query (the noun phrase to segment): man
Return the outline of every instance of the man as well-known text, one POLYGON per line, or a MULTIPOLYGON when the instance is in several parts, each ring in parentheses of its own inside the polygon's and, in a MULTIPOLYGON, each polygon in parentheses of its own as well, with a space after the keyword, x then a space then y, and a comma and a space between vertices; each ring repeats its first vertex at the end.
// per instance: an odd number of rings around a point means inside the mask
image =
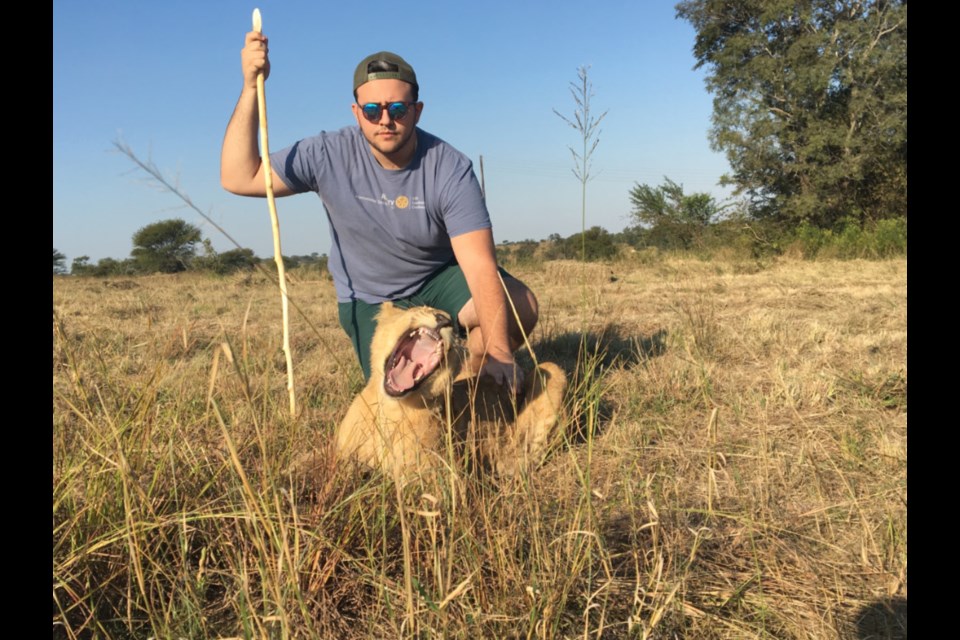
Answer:
MULTIPOLYGON (((340 323, 351 338, 366 379, 370 376, 369 347, 380 302, 391 300, 403 305, 423 304, 446 310, 467 333, 470 372, 490 375, 499 383, 517 389, 524 378, 512 355, 538 321, 537 299, 525 285, 497 267, 490 218, 469 159, 449 145, 417 127, 424 105, 418 98, 419 85, 412 67, 396 54, 383 52, 366 57, 355 70, 352 111, 358 125, 308 138, 270 156, 275 197, 313 191, 321 197, 330 224, 332 247, 328 263, 338 295, 340 323), (512 302, 508 305, 504 284, 512 302)), ((268 39, 260 33, 249 32, 241 56, 244 86, 225 134, 221 158, 222 187, 238 195, 265 196, 264 174, 258 147, 257 73, 269 76, 268 39)))

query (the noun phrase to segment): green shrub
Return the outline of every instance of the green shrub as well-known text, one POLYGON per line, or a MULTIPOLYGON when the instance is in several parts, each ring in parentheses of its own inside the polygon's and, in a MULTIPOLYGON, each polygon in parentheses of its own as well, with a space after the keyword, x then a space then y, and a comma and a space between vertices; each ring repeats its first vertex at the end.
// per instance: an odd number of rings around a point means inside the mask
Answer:
POLYGON ((873 243, 876 253, 876 257, 883 258, 888 258, 905 255, 907 251, 907 222, 905 217, 881 220, 877 222, 873 231, 873 243))
POLYGON ((595 225, 582 234, 578 233, 565 239, 553 242, 547 251, 547 259, 569 259, 574 260, 584 258, 588 261, 596 261, 614 259, 620 251, 612 236, 607 230, 595 225))
POLYGON ((529 239, 498 246, 497 251, 498 262, 507 265, 530 265, 538 261, 537 253, 540 243, 529 239))
POLYGON ((879 259, 905 255, 907 241, 906 218, 898 218, 881 220, 863 227, 855 217, 846 217, 834 229, 823 229, 804 222, 786 235, 785 244, 789 249, 807 259, 821 258, 848 259, 866 258, 871 259, 879 259))
POLYGON ((326 255, 308 261, 301 261, 295 269, 296 273, 301 276, 315 276, 325 278, 331 278, 328 267, 328 259, 326 255))
POLYGON ((224 275, 238 271, 251 271, 258 260, 251 249, 245 248, 229 250, 221 253, 217 253, 211 249, 206 255, 195 258, 191 265, 191 270, 206 271, 219 275, 224 275))

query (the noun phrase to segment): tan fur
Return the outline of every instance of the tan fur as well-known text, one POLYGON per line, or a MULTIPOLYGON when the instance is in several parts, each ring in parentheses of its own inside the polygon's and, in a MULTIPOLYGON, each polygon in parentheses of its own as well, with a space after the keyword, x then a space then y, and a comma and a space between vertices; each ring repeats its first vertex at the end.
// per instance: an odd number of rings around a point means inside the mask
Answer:
POLYGON ((367 385, 354 400, 336 431, 337 457, 354 459, 366 466, 383 470, 388 475, 404 480, 438 466, 447 440, 447 424, 452 428, 451 435, 458 445, 465 443, 483 463, 502 475, 513 475, 523 469, 533 468, 541 462, 559 418, 567 382, 564 372, 555 364, 545 363, 527 375, 520 405, 515 406, 507 390, 485 378, 454 381, 461 369, 462 351, 456 344, 449 316, 441 311, 426 307, 400 309, 387 302, 381 308, 371 347, 371 377, 367 385), (440 365, 419 387, 401 397, 392 397, 384 388, 385 363, 402 337, 421 327, 437 331, 442 340, 443 358, 440 365))

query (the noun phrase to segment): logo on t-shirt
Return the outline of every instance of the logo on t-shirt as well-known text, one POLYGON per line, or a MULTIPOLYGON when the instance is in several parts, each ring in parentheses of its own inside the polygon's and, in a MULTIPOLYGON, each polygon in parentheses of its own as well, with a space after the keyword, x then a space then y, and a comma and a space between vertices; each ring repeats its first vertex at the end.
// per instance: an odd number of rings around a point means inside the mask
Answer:
POLYGON ((379 198, 357 195, 356 199, 381 206, 403 210, 409 209, 414 210, 422 210, 426 208, 423 199, 418 196, 409 197, 405 195, 400 195, 393 199, 388 198, 385 194, 381 194, 379 198))

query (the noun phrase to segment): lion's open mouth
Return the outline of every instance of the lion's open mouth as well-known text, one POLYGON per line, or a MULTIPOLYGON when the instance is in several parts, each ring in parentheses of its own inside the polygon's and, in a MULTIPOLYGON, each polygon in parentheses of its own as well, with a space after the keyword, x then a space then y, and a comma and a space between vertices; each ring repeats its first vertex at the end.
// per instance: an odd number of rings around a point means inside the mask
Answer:
MULTIPOLYGON (((426 327, 411 330, 407 335, 401 338, 385 363, 384 390, 390 396, 401 396, 415 389, 438 368, 444 358, 444 342, 438 331, 439 325, 436 330, 426 327)), ((445 326, 449 326, 449 320, 445 326)))

